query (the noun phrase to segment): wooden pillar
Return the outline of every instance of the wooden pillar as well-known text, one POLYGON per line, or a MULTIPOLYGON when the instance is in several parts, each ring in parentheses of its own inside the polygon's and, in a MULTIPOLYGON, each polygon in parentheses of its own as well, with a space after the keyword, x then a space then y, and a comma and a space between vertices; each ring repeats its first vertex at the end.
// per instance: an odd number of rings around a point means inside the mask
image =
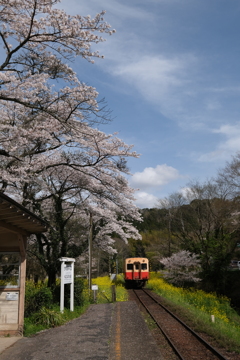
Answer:
POLYGON ((23 331, 24 319, 24 311, 25 293, 25 289, 26 269, 26 251, 27 237, 19 234, 18 237, 19 244, 20 250, 21 261, 20 270, 20 283, 19 302, 19 317, 18 321, 19 325, 19 332, 22 336, 23 331))

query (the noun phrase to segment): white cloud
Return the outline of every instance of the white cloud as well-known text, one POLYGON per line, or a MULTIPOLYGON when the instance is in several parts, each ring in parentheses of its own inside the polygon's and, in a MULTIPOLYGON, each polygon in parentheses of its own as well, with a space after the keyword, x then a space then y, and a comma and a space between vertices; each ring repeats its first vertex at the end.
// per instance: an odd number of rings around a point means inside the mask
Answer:
MULTIPOLYGON (((103 70, 118 78, 123 84, 123 91, 129 90, 129 94, 141 94, 144 100, 158 109, 158 111, 166 117, 176 121, 179 125, 188 130, 194 130, 203 124, 215 123, 222 124, 229 116, 229 105, 235 98, 239 96, 240 87, 235 84, 231 84, 231 79, 225 84, 223 79, 218 80, 220 87, 214 87, 210 85, 213 80, 208 72, 209 64, 209 59, 193 52, 178 52, 169 54, 157 52, 147 44, 143 50, 142 44, 143 40, 135 33, 127 38, 125 33, 113 37, 104 44, 103 52, 106 56, 106 63, 97 63, 103 70)), ((231 121, 236 121, 240 108, 236 100, 234 106, 231 110, 231 121)))
POLYGON ((191 187, 182 187, 178 192, 183 195, 184 198, 188 199, 189 202, 195 199, 196 197, 193 190, 192 191, 191 187))
POLYGON ((143 172, 136 172, 132 177, 130 181, 133 187, 137 187, 141 189, 146 189, 152 187, 157 187, 162 186, 167 184, 171 181, 178 179, 180 176, 178 170, 172 167, 165 164, 161 165, 157 165, 154 169, 153 167, 148 167, 143 170, 143 172))
POLYGON ((237 125, 223 125, 218 129, 213 130, 212 132, 218 134, 222 135, 225 137, 224 141, 221 141, 215 150, 209 153, 204 154, 199 157, 199 161, 206 162, 208 162, 220 160, 225 160, 229 159, 230 155, 234 154, 239 151, 240 151, 240 124, 235 124, 237 125))
POLYGON ((167 58, 159 55, 157 56, 143 56, 137 61, 130 63, 121 63, 115 67, 113 71, 115 75, 123 76, 125 80, 133 82, 140 92, 145 96, 149 97, 149 100, 152 99, 152 95, 154 94, 154 100, 156 97, 155 91, 155 86, 159 86, 159 89, 161 94, 173 86, 180 86, 184 80, 183 79, 183 74, 184 68, 186 68, 188 63, 187 59, 182 58, 178 57, 174 58, 167 58))
MULTIPOLYGON (((185 86, 191 82, 190 74, 189 73, 194 64, 196 66, 196 60, 193 55, 188 54, 180 56, 168 57, 161 55, 152 55, 142 56, 137 52, 131 62, 127 61, 128 62, 123 61, 116 63, 112 69, 112 73, 115 75, 120 76, 126 81, 130 83, 149 101, 156 103, 167 98, 170 91, 173 96, 176 90, 185 86)), ((192 92, 188 89, 189 93, 188 96, 192 92)))
POLYGON ((126 40, 124 47, 120 46, 116 48, 117 43, 113 44, 114 51, 109 52, 109 47, 103 50, 108 60, 108 66, 99 63, 100 66, 104 66, 103 70, 118 78, 125 83, 124 92, 127 83, 130 87, 129 90, 132 94, 135 89, 136 95, 141 94, 145 101, 153 105, 162 114, 166 117, 175 120, 182 126, 191 126, 195 127, 203 121, 208 122, 206 115, 210 110, 212 117, 213 106, 218 110, 216 107, 217 102, 215 99, 211 101, 211 95, 205 91, 205 84, 201 83, 200 67, 202 59, 190 53, 186 53, 171 55, 158 54, 154 53, 152 49, 148 49, 148 55, 144 54, 138 38, 133 36, 134 41, 126 40))
POLYGON ((213 132, 223 134, 227 136, 228 137, 233 137, 237 135, 240 135, 240 124, 232 125, 226 124, 228 125, 222 125, 219 129, 213 130, 213 132))
POLYGON ((140 191, 135 193, 135 199, 136 199, 135 203, 137 207, 142 208, 151 208, 156 207, 156 205, 158 198, 155 196, 146 192, 140 191))
POLYGON ((135 19, 146 20, 147 16, 152 16, 151 13, 148 13, 146 8, 142 9, 134 4, 133 3, 133 7, 130 3, 123 4, 123 1, 111 0, 112 1, 106 0, 102 0, 100 3, 99 0, 93 0, 83 1, 79 2, 78 0, 66 0, 61 2, 61 4, 57 6, 63 9, 68 12, 74 14, 78 13, 84 16, 89 15, 94 16, 98 12, 105 10, 107 13, 106 19, 113 16, 114 20, 114 24, 122 19, 128 18, 135 19), (68 6, 70 2, 71 6, 68 6))

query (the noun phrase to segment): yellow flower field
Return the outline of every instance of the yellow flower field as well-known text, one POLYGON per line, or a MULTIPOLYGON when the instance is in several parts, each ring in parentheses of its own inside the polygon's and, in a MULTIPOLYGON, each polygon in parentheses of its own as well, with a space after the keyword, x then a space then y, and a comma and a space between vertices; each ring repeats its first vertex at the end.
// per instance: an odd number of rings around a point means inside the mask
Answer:
POLYGON ((170 300, 180 303, 184 303, 206 314, 210 315, 214 315, 215 318, 223 321, 227 323, 231 320, 228 319, 233 312, 233 310, 230 305, 230 300, 226 297, 222 296, 220 297, 213 293, 206 293, 201 290, 191 289, 185 289, 178 287, 172 285, 167 283, 161 278, 159 274, 152 274, 148 283, 148 287, 154 291, 170 300))
POLYGON ((118 275, 117 280, 113 282, 110 280, 109 276, 101 277, 96 278, 92 280, 92 284, 98 285, 98 289, 97 300, 98 303, 107 302, 111 302, 112 300, 112 285, 116 285, 116 301, 127 301, 128 299, 127 291, 124 286, 124 284, 122 280, 121 275, 118 275))

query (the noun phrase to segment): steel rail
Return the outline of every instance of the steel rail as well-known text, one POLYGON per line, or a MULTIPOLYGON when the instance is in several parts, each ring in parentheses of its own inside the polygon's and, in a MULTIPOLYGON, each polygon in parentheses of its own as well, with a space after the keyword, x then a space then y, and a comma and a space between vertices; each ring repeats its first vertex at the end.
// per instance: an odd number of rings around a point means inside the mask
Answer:
MULTIPOLYGON (((159 323, 155 318, 154 316, 148 308, 141 299, 137 293, 136 290, 133 290, 134 293, 140 302, 143 306, 154 321, 155 323, 161 331, 175 353, 179 358, 181 360, 185 360, 185 359, 168 336, 164 329, 163 329, 159 323)), ((144 289, 140 290, 143 291, 143 290, 144 289)))
MULTIPOLYGON (((162 304, 147 291, 144 289, 141 290, 146 294, 156 303, 160 306, 168 313, 177 321, 183 326, 194 336, 207 348, 216 356, 217 356, 219 360, 228 360, 220 353, 205 340, 192 329, 174 314, 162 304)), ((148 312, 162 332, 163 332, 165 336, 172 346, 171 341, 168 337, 164 332, 160 325, 154 318, 151 314, 148 308, 147 310, 148 312)), ((134 291, 136 295, 145 308, 147 308, 146 307, 141 300, 135 291, 134 291)), ((179 357, 182 359, 184 358, 179 357)))
POLYGON ((213 347, 205 340, 192 329, 180 319, 168 309, 163 305, 156 299, 150 294, 146 291, 147 290, 141 289, 149 296, 160 306, 166 311, 190 332, 201 342, 213 353, 217 356, 218 356, 220 360, 227 360, 226 358, 213 347))

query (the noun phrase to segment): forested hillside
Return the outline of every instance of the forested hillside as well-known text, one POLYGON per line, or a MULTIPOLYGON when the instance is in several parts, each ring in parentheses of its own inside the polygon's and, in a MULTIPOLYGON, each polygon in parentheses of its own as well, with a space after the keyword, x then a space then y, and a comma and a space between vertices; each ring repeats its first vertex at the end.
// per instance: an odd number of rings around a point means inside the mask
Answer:
POLYGON ((235 303, 240 300, 239 266, 232 266, 232 260, 240 260, 240 206, 239 183, 240 158, 238 154, 218 175, 216 179, 201 184, 197 182, 191 184, 181 191, 175 193, 164 199, 160 199, 156 208, 140 210, 144 221, 135 224, 142 236, 142 253, 149 257, 152 270, 157 270, 161 268, 161 259, 172 256, 183 249, 199 257, 201 265, 201 282, 197 285, 205 290, 225 294, 235 299, 235 303))

